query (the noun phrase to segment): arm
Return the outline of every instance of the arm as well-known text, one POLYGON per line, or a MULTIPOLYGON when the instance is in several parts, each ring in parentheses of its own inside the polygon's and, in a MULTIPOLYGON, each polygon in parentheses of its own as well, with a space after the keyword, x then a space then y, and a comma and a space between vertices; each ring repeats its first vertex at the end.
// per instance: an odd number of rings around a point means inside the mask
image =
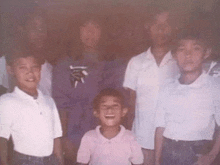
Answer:
POLYGON ((132 124, 135 116, 135 110, 136 96, 136 92, 133 90, 129 88, 125 88, 127 91, 128 89, 129 95, 129 100, 128 98, 129 107, 129 112, 127 116, 128 116, 128 120, 127 125, 128 125, 128 129, 131 129, 132 128, 132 124))
POLYGON ((155 165, 160 165, 160 162, 162 150, 163 144, 163 133, 165 129, 164 127, 157 127, 155 133, 155 165))
POLYGON ((207 154, 203 155, 199 157, 197 163, 196 161, 195 165, 209 165, 214 161, 220 150, 220 132, 219 128, 218 128, 216 136, 216 139, 213 146, 212 150, 207 154))
POLYGON ((0 158, 1 162, 1 165, 8 165, 8 159, 7 161, 8 156, 8 152, 7 139, 0 137, 0 156, 1 160, 0 158))
POLYGON ((54 154, 57 158, 59 160, 59 164, 62 165, 64 165, 63 156, 62 150, 61 139, 59 138, 55 138, 54 141, 54 154))

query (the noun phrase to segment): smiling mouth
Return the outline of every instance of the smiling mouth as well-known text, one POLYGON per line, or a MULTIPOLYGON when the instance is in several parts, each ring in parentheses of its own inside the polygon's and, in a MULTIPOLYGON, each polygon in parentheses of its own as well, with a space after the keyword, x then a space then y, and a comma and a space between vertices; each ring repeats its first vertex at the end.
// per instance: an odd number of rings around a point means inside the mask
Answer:
POLYGON ((36 80, 34 78, 30 78, 30 79, 25 80, 28 82, 34 82, 36 80))
POLYGON ((105 118, 108 119, 114 119, 115 117, 115 115, 105 115, 105 118))

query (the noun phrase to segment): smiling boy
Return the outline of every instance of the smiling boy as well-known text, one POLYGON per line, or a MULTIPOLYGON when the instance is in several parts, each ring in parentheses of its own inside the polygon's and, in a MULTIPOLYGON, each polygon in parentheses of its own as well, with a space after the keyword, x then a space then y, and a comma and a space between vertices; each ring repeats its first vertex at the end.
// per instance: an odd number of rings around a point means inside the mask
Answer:
POLYGON ((195 31, 195 29, 186 29, 179 33, 173 52, 175 58, 178 64, 180 71, 180 78, 171 83, 170 82, 160 94, 160 98, 158 102, 156 117, 156 126, 157 126, 155 138, 155 155, 156 165, 162 164, 163 165, 210 165, 213 161, 218 153, 220 148, 220 133, 217 131, 217 138, 212 146, 215 122, 220 126, 220 92, 219 83, 217 83, 215 79, 203 72, 202 65, 203 61, 210 55, 210 47, 205 38, 205 34, 199 31, 195 31))
POLYGON ((77 157, 77 162, 80 164, 101 165, 105 164, 106 165, 122 165, 135 164, 135 165, 143 163, 143 155, 140 147, 134 137, 130 131, 125 129, 121 124, 121 120, 127 112, 127 108, 124 107, 124 99, 121 93, 116 90, 112 89, 104 89, 98 94, 94 100, 94 114, 100 121, 100 126, 97 126, 95 130, 92 130, 88 132, 83 136, 77 157))
POLYGON ((31 52, 25 48, 15 48, 15 50, 7 59, 9 73, 16 79, 16 86, 13 92, 4 95, 0 97, 0 147, 1 165, 8 165, 7 156, 7 142, 10 136, 12 136, 14 146, 13 161, 13 165, 53 165, 62 165, 62 155, 60 139, 58 138, 62 136, 61 124, 54 100, 49 96, 43 95, 41 91, 37 89, 38 84, 40 80, 42 62, 36 57, 31 55, 31 52))

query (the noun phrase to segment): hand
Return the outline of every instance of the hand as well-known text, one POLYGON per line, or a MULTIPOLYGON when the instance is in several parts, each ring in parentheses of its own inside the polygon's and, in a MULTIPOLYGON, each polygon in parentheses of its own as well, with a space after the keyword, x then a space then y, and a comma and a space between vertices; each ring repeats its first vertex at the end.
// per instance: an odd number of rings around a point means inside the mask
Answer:
POLYGON ((77 150, 73 143, 67 138, 62 138, 62 143, 63 147, 64 157, 66 159, 72 160, 74 163, 76 160, 76 154, 77 150))
POLYGON ((195 164, 194 162, 194 165, 212 165, 210 164, 214 161, 215 157, 216 156, 207 154, 205 155, 200 155, 198 156, 198 160, 195 164))

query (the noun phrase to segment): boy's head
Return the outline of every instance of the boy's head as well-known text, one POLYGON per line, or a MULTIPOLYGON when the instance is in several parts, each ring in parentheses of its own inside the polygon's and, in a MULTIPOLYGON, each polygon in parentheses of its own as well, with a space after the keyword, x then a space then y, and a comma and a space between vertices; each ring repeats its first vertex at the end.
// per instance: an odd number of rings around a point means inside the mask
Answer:
POLYGON ((181 73, 193 72, 202 71, 202 64, 207 57, 211 54, 211 49, 206 36, 205 33, 196 29, 186 28, 188 29, 184 29, 177 34, 176 42, 175 43, 172 52, 174 56, 174 57, 177 61, 178 65, 180 69, 181 73))
POLYGON ((40 80, 41 70, 42 60, 34 56, 33 56, 31 52, 25 48, 17 48, 19 49, 14 49, 12 53, 11 54, 6 56, 7 64, 7 69, 10 74, 15 78, 16 84, 20 89, 27 93, 31 95, 36 95, 37 93, 37 86, 40 80))
POLYGON ((152 7, 149 17, 149 22, 145 24, 145 27, 148 31, 153 45, 157 45, 161 46, 166 45, 171 41, 172 33, 173 27, 172 29, 171 23, 170 12, 167 10, 162 8, 156 7, 157 8, 152 7))
POLYGON ((94 100, 93 105, 94 111, 94 115, 100 119, 101 123, 101 125, 106 126, 119 126, 121 123, 121 118, 125 116, 127 112, 127 108, 124 107, 124 96, 118 91, 114 89, 107 88, 107 89, 102 90, 96 97, 94 100))

